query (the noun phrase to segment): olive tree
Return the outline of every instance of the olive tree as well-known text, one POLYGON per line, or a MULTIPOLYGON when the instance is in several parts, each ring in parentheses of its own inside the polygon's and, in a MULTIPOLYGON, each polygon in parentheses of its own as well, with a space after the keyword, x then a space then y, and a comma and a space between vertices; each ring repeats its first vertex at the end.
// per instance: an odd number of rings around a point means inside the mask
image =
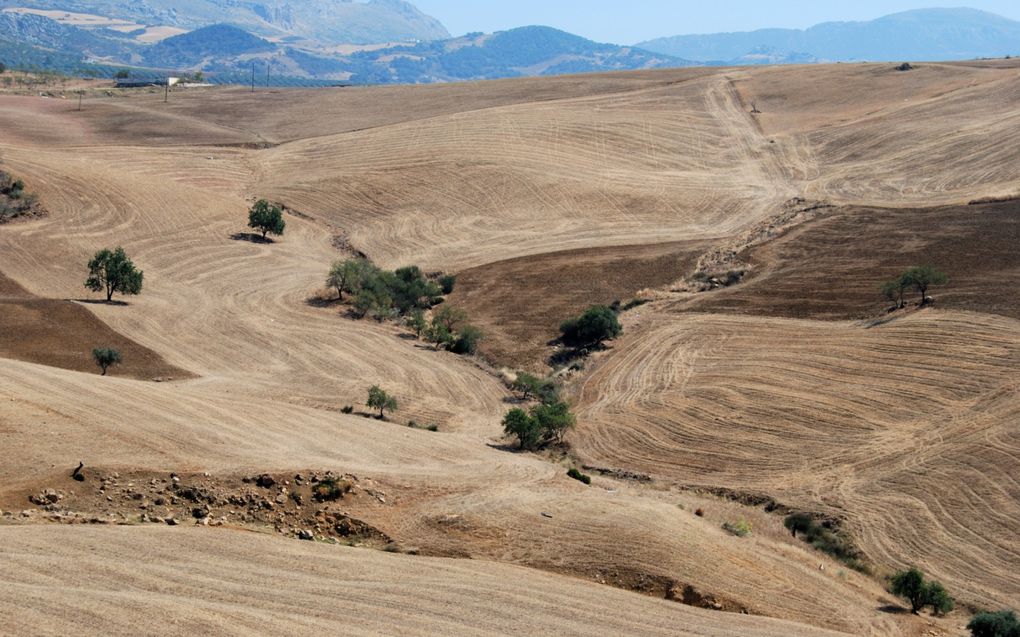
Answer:
POLYGON ((906 285, 914 287, 921 295, 921 305, 927 304, 929 300, 927 294, 930 287, 941 285, 948 283, 948 276, 943 272, 930 265, 910 267, 903 275, 901 279, 906 285))
POLYGON ((249 215, 248 226, 261 232, 263 239, 266 239, 266 235, 270 233, 277 236, 283 235, 286 224, 283 218, 282 209, 278 206, 270 203, 263 199, 256 202, 249 211, 249 215))
POLYGON ((541 427, 536 419, 522 409, 516 408, 509 411, 504 418, 502 423, 505 435, 517 437, 521 450, 535 449, 541 438, 541 427))
POLYGON ((398 403, 395 397, 390 396, 389 394, 378 386, 373 386, 368 391, 368 395, 367 406, 371 408, 379 410, 379 419, 384 419, 384 412, 388 410, 392 412, 398 409, 398 403))
POLYGON ((890 592, 907 600, 910 604, 912 612, 916 614, 926 606, 930 606, 934 614, 943 615, 951 611, 954 606, 953 600, 942 585, 935 581, 927 582, 922 572, 914 567, 908 570, 896 573, 891 579, 890 592))
POLYGON ((972 637, 1020 637, 1020 621, 1012 610, 1003 610, 996 612, 980 612, 974 616, 967 626, 971 633, 972 637))
POLYGON ((110 348, 95 348, 92 352, 94 361, 101 370, 101 375, 105 376, 109 368, 122 362, 121 356, 118 350, 110 348))
POLYGON ((107 303, 111 300, 115 291, 125 295, 136 295, 141 293, 143 281, 143 272, 137 270, 122 248, 118 246, 115 250, 103 249, 96 253, 88 264, 89 274, 84 286, 95 292, 105 291, 107 303))
POLYGON ((362 280, 373 267, 363 259, 348 259, 341 261, 337 261, 332 264, 326 281, 326 285, 337 290, 339 299, 343 300, 345 292, 353 293, 360 289, 362 280))

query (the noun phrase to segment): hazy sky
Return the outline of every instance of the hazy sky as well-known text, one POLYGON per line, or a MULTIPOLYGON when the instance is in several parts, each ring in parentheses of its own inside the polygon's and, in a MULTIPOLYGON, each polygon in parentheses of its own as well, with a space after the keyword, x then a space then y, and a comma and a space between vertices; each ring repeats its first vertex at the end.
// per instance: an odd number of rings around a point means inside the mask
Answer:
POLYGON ((489 32, 533 24, 552 26, 599 41, 623 44, 631 44, 656 37, 683 34, 750 30, 767 27, 805 28, 820 22, 846 20, 866 20, 913 8, 966 6, 993 12, 1020 21, 1020 3, 1016 0, 951 0, 947 2, 936 0, 856 0, 852 2, 773 0, 492 0, 410 0, 421 10, 441 20, 454 36, 475 31, 489 32))

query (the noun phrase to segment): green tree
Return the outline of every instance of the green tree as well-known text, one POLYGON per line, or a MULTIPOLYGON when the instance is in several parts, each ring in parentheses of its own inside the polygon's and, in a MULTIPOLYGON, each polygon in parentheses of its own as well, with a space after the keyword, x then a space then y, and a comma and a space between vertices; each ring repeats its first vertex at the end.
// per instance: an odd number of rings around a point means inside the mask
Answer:
POLYGON ((465 325, 457 334, 450 348, 453 353, 463 355, 472 355, 476 353, 479 342, 484 338, 482 331, 474 326, 469 325, 465 325))
POLYGON ((373 386, 368 391, 368 395, 367 406, 371 408, 379 410, 379 419, 384 419, 384 412, 388 411, 392 412, 398 409, 398 403, 396 399, 383 390, 378 386, 373 386))
POLYGON ((115 75, 115 79, 126 79, 130 77, 130 72, 125 69, 117 71, 115 75))
POLYGON ((341 261, 337 261, 332 264, 326 281, 326 285, 337 290, 339 298, 342 302, 344 293, 353 293, 360 289, 364 278, 371 270, 373 266, 363 259, 349 259, 341 261))
POLYGON ((881 291, 884 297, 891 302, 895 303, 896 308, 900 309, 904 307, 904 296, 906 289, 910 287, 910 283, 905 280, 905 277, 901 276, 900 278, 884 283, 881 287, 881 291))
POLYGON ((560 324, 560 329, 564 342, 571 345, 582 347, 592 347, 599 346, 604 340, 611 340, 622 334, 623 330, 616 314, 611 308, 604 306, 593 306, 579 317, 569 319, 560 324))
POLYGON ((5 64, 4 63, 0 63, 0 74, 2 74, 6 72, 7 68, 5 64))
POLYGON ((541 436, 541 427, 533 417, 523 410, 518 408, 514 408, 507 413, 502 422, 505 434, 509 436, 513 436, 517 438, 521 449, 526 450, 534 449, 540 440, 541 436))
POLYGON ((561 401, 549 404, 542 403, 531 408, 531 416, 538 425, 541 433, 546 440, 562 442, 564 435, 576 425, 576 417, 571 412, 568 404, 561 401))
POLYGON ((943 272, 930 265, 911 267, 903 275, 901 279, 907 286, 913 286, 922 296, 921 305, 927 304, 929 300, 927 294, 930 287, 941 285, 948 283, 948 276, 943 272))
POLYGON ((450 307, 445 305, 433 314, 433 323, 441 325, 451 334, 455 333, 460 325, 467 321, 466 311, 456 308, 450 307))
POLYGON ((529 399, 532 395, 537 395, 541 386, 542 380, 532 374, 525 372, 520 372, 511 385, 512 390, 521 394, 521 398, 525 400, 529 399))
POLYGON ((256 202, 249 211, 249 217, 248 226, 261 232, 264 240, 269 233, 278 236, 283 235, 286 226, 280 206, 274 205, 263 199, 256 202))
POLYGON ((914 567, 908 570, 896 573, 891 579, 890 592, 905 599, 910 603, 912 612, 916 614, 926 606, 930 606, 936 615, 940 615, 950 612, 954 606, 953 600, 941 584, 936 581, 927 582, 923 573, 914 567))
POLYGON ((930 606, 934 614, 938 616, 943 616, 952 611, 955 606, 954 600, 950 597, 948 593, 941 583, 934 581, 926 585, 926 605, 930 606))
POLYGON ((785 517, 784 524, 787 529, 791 531, 792 536, 796 539, 798 533, 805 534, 810 532, 816 524, 813 519, 808 513, 795 513, 785 517))
POLYGON ((417 338, 421 338, 422 334, 428 329, 428 322, 425 317, 424 312, 420 309, 415 309, 405 320, 405 325, 415 333, 417 338))
POLYGON ((95 348, 92 352, 94 361, 101 370, 104 377, 109 368, 122 362, 121 356, 118 350, 109 348, 95 348))
POLYGON ((114 291, 126 295, 136 295, 141 293, 143 282, 143 272, 136 269, 122 248, 118 247, 114 250, 105 249, 98 251, 88 263, 89 275, 85 282, 85 287, 95 292, 105 291, 107 301, 111 301, 114 291))
POLYGON ((454 337, 444 324, 437 321, 434 316, 431 323, 424 333, 426 341, 433 344, 435 350, 439 350, 442 346, 449 346, 453 343, 454 337))
POLYGON ((1003 610, 996 612, 981 612, 974 616, 967 626, 971 633, 972 637, 1020 637, 1020 621, 1012 610, 1003 610))

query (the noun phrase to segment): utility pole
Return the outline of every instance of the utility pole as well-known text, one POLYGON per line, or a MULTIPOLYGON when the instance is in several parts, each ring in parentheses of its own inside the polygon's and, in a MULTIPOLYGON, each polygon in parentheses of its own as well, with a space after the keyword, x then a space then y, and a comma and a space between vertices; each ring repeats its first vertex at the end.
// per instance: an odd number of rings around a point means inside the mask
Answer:
POLYGON ((266 66, 266 87, 268 88, 270 84, 270 69, 272 60, 268 58, 266 66))
POLYGON ((82 109, 82 101, 85 90, 79 90, 78 111, 80 112, 82 109))
POLYGON ((255 62, 253 59, 252 63, 251 82, 251 92, 254 93, 255 91, 255 62))
POLYGON ((165 79, 164 84, 165 88, 164 103, 168 103, 169 85, 170 85, 169 76, 165 79))

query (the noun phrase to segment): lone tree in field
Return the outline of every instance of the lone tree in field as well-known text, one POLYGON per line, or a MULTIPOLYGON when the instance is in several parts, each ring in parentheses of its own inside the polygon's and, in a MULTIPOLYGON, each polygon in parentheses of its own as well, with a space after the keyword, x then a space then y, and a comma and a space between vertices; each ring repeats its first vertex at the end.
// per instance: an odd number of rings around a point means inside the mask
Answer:
POLYGON ((563 341, 568 344, 579 347, 597 347, 607 340, 611 340, 621 335, 623 330, 616 314, 611 308, 604 306, 592 306, 583 314, 579 317, 566 320, 560 325, 563 341))
POLYGON ((1020 637, 1020 621, 1012 610, 1003 610, 998 612, 981 612, 974 616, 967 626, 971 633, 972 637, 1020 637))
POLYGON ((256 202, 251 208, 249 212, 249 217, 248 226, 261 232, 263 239, 266 239, 266 235, 270 233, 277 236, 283 235, 286 226, 280 207, 272 204, 263 199, 256 202))
POLYGON ((109 368, 122 362, 121 356, 118 350, 109 348, 95 348, 92 352, 95 363, 101 370, 101 375, 105 376, 109 368))
POLYGON ((143 281, 143 272, 136 269, 122 248, 118 247, 113 251, 106 249, 97 252, 88 264, 89 274, 84 286, 95 292, 105 291, 107 303, 111 300, 114 292, 119 292, 126 295, 136 295, 141 293, 143 281))
POLYGON ((930 606, 934 614, 943 615, 951 611, 955 607, 952 599, 941 584, 935 581, 927 582, 923 573, 915 568, 899 572, 892 577, 890 591, 894 594, 905 599, 910 603, 912 612, 916 614, 926 606, 930 606))
POLYGON ((388 410, 392 412, 398 409, 398 403, 396 399, 388 394, 378 386, 374 386, 369 389, 368 394, 367 406, 371 408, 379 410, 379 420, 384 419, 384 412, 388 410))
POLYGON ((922 296, 921 305, 926 305, 929 301, 927 294, 928 289, 933 286, 943 285, 949 282, 946 274, 931 265, 924 265, 910 268, 903 275, 901 279, 907 286, 913 286, 922 296))

